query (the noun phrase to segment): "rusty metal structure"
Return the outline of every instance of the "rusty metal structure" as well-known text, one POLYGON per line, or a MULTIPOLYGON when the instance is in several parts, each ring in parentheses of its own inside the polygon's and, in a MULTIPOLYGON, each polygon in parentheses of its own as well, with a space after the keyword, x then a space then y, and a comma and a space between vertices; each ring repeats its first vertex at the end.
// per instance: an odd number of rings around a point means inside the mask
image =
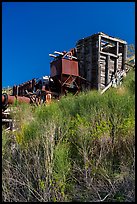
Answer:
POLYGON ((44 76, 40 78, 35 78, 19 85, 14 85, 12 91, 12 95, 2 94, 2 108, 3 114, 9 104, 13 104, 15 101, 28 103, 36 105, 45 104, 50 103, 54 99, 59 99, 63 95, 67 95, 67 93, 71 93, 75 95, 82 91, 95 89, 101 91, 101 94, 105 92, 108 88, 115 84, 119 84, 122 78, 127 72, 128 62, 131 59, 127 59, 127 42, 120 39, 105 34, 101 32, 82 39, 76 42, 76 46, 68 51, 58 52, 60 51, 54 51, 54 53, 48 55, 53 58, 50 64, 50 76, 44 76))
POLYGON ((54 55, 50 54, 50 56, 54 57, 54 59, 50 64, 51 78, 53 79, 56 90, 54 90, 60 94, 58 95, 65 95, 69 92, 76 94, 80 91, 81 91, 81 83, 84 78, 80 77, 79 72, 78 62, 75 49, 72 49, 68 52, 59 52, 55 51, 54 53, 59 55, 54 55))

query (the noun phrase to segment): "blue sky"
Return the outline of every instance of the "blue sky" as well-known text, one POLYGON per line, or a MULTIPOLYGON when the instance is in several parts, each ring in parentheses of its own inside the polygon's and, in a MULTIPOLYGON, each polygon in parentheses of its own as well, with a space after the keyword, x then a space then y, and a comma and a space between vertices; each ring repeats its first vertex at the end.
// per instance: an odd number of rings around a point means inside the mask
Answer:
POLYGON ((49 53, 53 53, 55 50, 58 51, 68 50, 75 47, 77 41, 83 38, 99 32, 103 32, 114 37, 118 37, 124 40, 129 44, 135 44, 135 2, 10 2, 3 2, 2 5, 2 87, 17 85, 33 78, 41 77, 45 75, 50 75, 50 64, 51 58, 49 57, 49 53))

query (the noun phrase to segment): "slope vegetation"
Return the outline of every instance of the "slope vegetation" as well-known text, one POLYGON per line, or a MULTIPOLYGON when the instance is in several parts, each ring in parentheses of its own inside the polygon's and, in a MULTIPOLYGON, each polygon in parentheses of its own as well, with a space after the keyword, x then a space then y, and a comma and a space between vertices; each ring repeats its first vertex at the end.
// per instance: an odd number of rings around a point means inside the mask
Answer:
POLYGON ((135 73, 132 69, 123 82, 122 86, 116 88, 112 88, 102 95, 95 91, 91 91, 82 93, 75 97, 70 95, 66 97, 62 97, 61 101, 56 101, 49 105, 45 106, 35 107, 24 104, 18 106, 18 112, 12 116, 16 119, 17 130, 15 132, 5 133, 3 129, 2 142, 2 195, 3 201, 17 202, 26 201, 24 202, 72 201, 88 201, 92 202, 96 201, 119 202, 130 202, 135 201, 135 185, 134 183, 135 153, 135 73))

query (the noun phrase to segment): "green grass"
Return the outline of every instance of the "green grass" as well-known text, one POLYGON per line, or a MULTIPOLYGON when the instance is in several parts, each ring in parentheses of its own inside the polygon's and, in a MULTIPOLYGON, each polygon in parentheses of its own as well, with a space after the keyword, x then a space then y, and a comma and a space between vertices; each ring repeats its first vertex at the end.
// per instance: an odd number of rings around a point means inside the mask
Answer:
POLYGON ((135 192, 134 191, 134 174, 135 128, 135 77, 134 71, 130 71, 124 80, 122 86, 116 89, 112 88, 102 95, 95 91, 84 92, 75 97, 71 95, 64 97, 59 101, 55 101, 51 104, 46 106, 33 107, 26 104, 21 105, 17 105, 18 111, 14 117, 18 120, 17 124, 18 130, 12 134, 12 143, 10 136, 3 132, 3 141, 2 145, 3 157, 2 183, 3 191, 3 201, 41 201, 51 201, 55 202, 60 201, 97 201, 102 199, 106 196, 105 201, 111 202, 134 201, 135 192))

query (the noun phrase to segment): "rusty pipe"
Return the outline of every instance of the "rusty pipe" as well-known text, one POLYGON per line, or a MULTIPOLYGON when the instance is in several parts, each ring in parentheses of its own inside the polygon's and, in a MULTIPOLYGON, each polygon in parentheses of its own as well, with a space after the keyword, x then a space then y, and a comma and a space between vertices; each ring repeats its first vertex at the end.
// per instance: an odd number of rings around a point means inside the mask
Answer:
POLYGON ((25 102, 26 103, 30 103, 30 98, 24 96, 20 96, 14 97, 16 96, 10 96, 9 94, 8 98, 8 102, 9 104, 13 104, 16 99, 17 99, 17 101, 21 103, 25 102))
MULTIPOLYGON (((24 96, 20 96, 14 97, 16 96, 7 95, 8 99, 8 104, 14 104, 15 100, 16 100, 21 103, 24 103, 22 102, 26 103, 30 103, 30 98, 24 96)), ((2 94, 2 104, 4 104, 5 100, 4 96, 2 94)))
POLYGON ((4 96, 2 94, 2 103, 4 103, 4 96))

